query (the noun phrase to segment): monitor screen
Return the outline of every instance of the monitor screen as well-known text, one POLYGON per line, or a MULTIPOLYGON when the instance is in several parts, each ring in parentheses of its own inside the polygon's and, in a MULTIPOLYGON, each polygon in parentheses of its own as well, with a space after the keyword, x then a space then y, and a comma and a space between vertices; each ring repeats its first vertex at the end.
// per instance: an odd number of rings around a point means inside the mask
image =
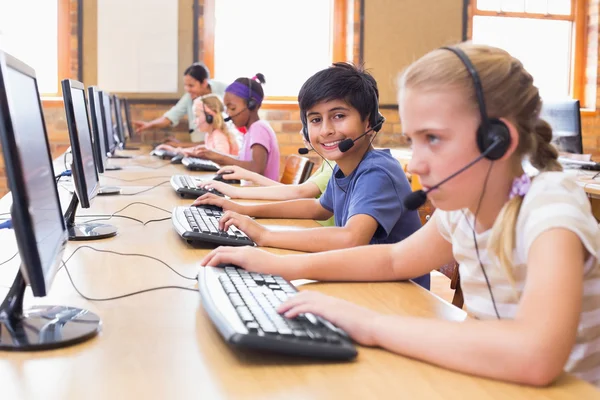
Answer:
POLYGON ((103 107, 102 108, 102 114, 104 117, 104 125, 106 134, 107 146, 109 153, 114 153, 117 144, 115 140, 115 136, 113 127, 111 106, 110 103, 110 95, 106 92, 100 91, 100 95, 103 107))
POLYGON ((125 143, 125 135, 122 116, 121 111, 121 103, 119 98, 115 95, 112 96, 112 101, 115 117, 115 122, 116 132, 119 138, 119 143, 125 143))
POLYGON ((540 118, 549 123, 553 131, 552 133, 553 137, 552 142, 558 148, 559 152, 582 154, 583 152, 579 101, 570 99, 563 101, 544 101, 542 107, 540 118))
POLYGON ((77 191, 79 200, 82 208, 89 208, 91 199, 97 194, 98 186, 98 177, 95 164, 87 111, 84 87, 81 83, 76 81, 64 80, 62 83, 64 96, 65 106, 73 156, 73 174, 75 181, 75 187, 77 191))
POLYGON ((97 156, 98 173, 104 173, 104 167, 107 162, 107 152, 108 152, 105 135, 104 125, 102 121, 102 103, 100 99, 100 95, 98 89, 95 87, 88 87, 90 114, 93 128, 95 148, 97 156))
POLYGON ((66 241, 66 229, 59 200, 39 96, 34 72, 26 66, 6 55, 6 64, 2 65, 2 81, 7 100, 8 116, 3 113, 0 130, 9 184, 13 196, 12 217, 26 279, 32 287, 35 296, 45 296, 58 267, 66 241))
POLYGON ((133 138, 134 134, 134 130, 130 114, 129 101, 125 98, 122 102, 124 110, 127 132, 126 137, 129 139, 133 138))

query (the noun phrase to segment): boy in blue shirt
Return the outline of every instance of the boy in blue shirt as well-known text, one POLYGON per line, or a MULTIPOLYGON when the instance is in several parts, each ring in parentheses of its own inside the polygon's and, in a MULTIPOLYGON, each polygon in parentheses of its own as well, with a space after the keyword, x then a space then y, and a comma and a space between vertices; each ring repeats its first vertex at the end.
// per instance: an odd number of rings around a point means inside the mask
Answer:
MULTIPOLYGON (((209 194, 201 196, 193 205, 211 204, 220 206, 227 211, 220 220, 220 228, 226 230, 233 224, 245 233, 259 246, 315 252, 354 247, 369 244, 395 243, 409 236, 421 227, 420 220, 416 211, 407 211, 400 200, 412 191, 401 166, 391 155, 389 150, 375 150, 370 143, 385 120, 378 110, 378 92, 376 80, 367 73, 348 63, 336 63, 330 67, 317 73, 307 80, 301 89, 298 97, 305 138, 320 156, 337 164, 326 189, 320 199, 305 199, 254 205, 241 204, 209 194), (282 231, 271 231, 247 216, 270 218, 291 218, 325 220, 333 215, 336 227, 322 227, 310 229, 282 231)), ((429 274, 413 280, 429 289, 429 274)))

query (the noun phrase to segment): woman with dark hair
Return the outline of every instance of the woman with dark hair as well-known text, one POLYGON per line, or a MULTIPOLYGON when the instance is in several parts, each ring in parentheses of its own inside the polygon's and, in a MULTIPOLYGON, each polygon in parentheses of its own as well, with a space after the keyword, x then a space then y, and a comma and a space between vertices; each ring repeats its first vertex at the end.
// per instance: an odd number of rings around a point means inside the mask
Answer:
POLYGON ((148 122, 142 121, 133 121, 137 133, 153 128, 164 128, 178 125, 182 117, 187 115, 189 129, 193 142, 203 141, 204 135, 200 133, 196 133, 197 127, 195 121, 195 116, 193 108, 193 100, 201 96, 213 93, 223 98, 226 85, 210 79, 210 75, 209 71, 205 65, 201 63, 194 63, 184 71, 184 88, 186 92, 175 106, 174 106, 162 116, 154 120, 148 122))

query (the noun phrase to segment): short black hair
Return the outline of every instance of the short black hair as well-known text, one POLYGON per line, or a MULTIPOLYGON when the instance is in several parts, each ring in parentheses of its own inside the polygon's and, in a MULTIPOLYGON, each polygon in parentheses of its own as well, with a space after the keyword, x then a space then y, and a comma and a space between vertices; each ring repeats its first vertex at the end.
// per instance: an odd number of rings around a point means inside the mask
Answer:
POLYGON ((264 97, 264 91, 262 85, 266 83, 266 80, 263 73, 257 73, 253 79, 248 78, 246 77, 242 77, 235 80, 235 82, 241 83, 246 86, 249 86, 249 81, 253 91, 259 95, 262 100, 264 97))
POLYGON ((184 72, 184 76, 188 75, 195 79, 201 83, 210 78, 210 73, 207 67, 203 63, 196 62, 188 67, 184 72))
POLYGON ((362 68, 346 62, 337 62, 328 68, 320 71, 309 78, 301 88, 298 97, 301 118, 306 127, 306 112, 317 103, 335 100, 343 100, 358 111, 363 122, 369 116, 371 123, 377 118, 379 93, 376 80, 362 68))

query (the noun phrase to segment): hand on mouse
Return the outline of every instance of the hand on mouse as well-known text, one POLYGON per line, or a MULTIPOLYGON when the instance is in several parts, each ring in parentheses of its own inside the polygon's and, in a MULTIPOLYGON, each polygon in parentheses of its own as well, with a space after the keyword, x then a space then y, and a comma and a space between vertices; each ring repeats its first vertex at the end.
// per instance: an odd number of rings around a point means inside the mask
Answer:
POLYGON ((214 189, 220 192, 229 197, 234 198, 238 197, 238 192, 240 188, 232 186, 226 183, 218 181, 210 180, 199 182, 197 186, 204 189, 208 190, 210 189, 214 189))
POLYGON ((211 193, 207 193, 197 198, 193 203, 192 206, 196 206, 208 204, 209 205, 215 205, 221 207, 224 211, 231 210, 242 213, 245 211, 245 207, 242 205, 226 199, 211 193))

